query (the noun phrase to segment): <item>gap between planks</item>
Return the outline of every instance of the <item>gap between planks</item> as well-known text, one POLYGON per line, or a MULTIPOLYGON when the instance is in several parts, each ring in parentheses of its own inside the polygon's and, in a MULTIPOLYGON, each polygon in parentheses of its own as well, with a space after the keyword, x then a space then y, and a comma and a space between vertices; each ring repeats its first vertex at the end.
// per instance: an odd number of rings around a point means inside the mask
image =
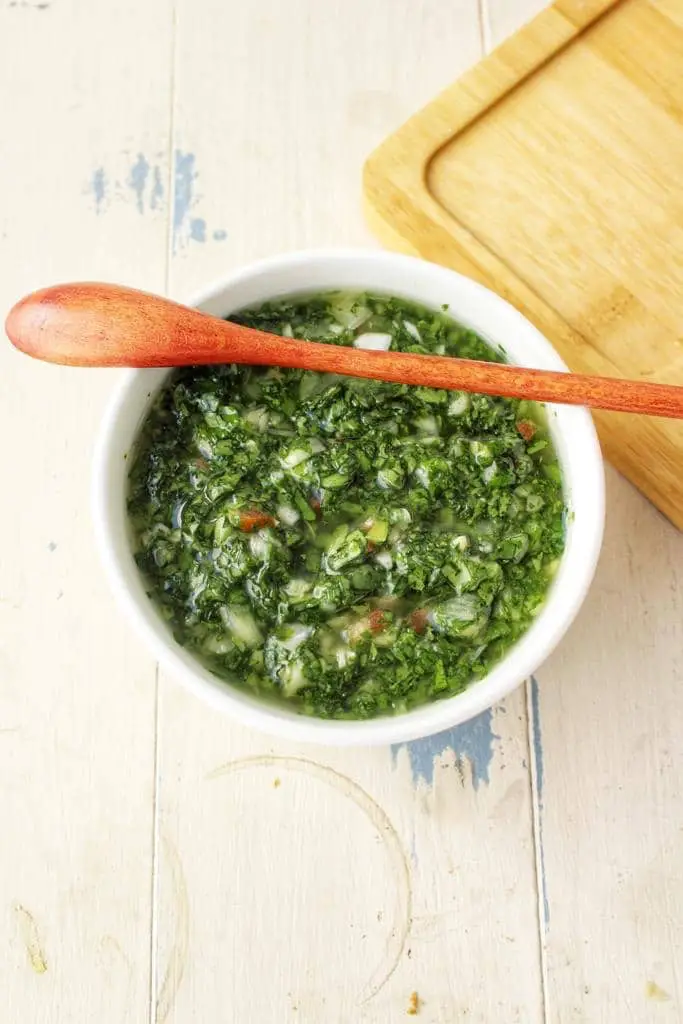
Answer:
MULTIPOLYGON (((154 734, 153 738, 154 766, 152 805, 151 915, 150 922, 149 1015, 149 1024, 158 1024, 159 970, 159 908, 160 792, 161 788, 160 723, 160 667, 157 661, 154 674, 154 734)), ((164 293, 169 296, 171 267, 174 239, 174 219, 176 183, 175 166, 176 135, 175 126, 177 43, 177 0, 171 0, 170 83, 167 189, 168 202, 166 208, 166 238, 164 260, 164 293)))
MULTIPOLYGON (((539 973, 541 981, 541 1004, 544 1024, 550 1020, 550 1012, 548 988, 548 958, 546 944, 548 925, 548 903, 543 852, 543 796, 541 789, 543 774, 543 765, 537 751, 541 752, 540 718, 537 714, 536 703, 539 698, 537 679, 529 678, 524 684, 526 715, 526 745, 528 761, 528 779, 531 809, 531 837, 533 844, 533 864, 536 876, 538 930, 539 934, 539 973)), ((492 28, 487 0, 477 0, 477 15, 482 57, 494 49, 492 28)))
POLYGON ((488 4, 488 0, 477 0, 477 13, 481 46, 482 53, 482 57, 489 54, 493 48, 492 39, 491 21, 488 4))
MULTIPOLYGON (((547 1024, 550 1019, 547 966, 546 936, 548 924, 548 912, 543 854, 542 817, 543 812, 541 787, 542 777, 540 718, 535 711, 538 698, 538 684, 533 677, 524 683, 527 724, 527 749, 528 755, 532 837, 534 852, 534 865, 537 901, 538 942, 542 1016, 543 1024, 547 1024)), ((477 0, 477 11, 482 57, 488 55, 493 49, 492 31, 489 7, 489 0, 477 0)))
POLYGON ((153 766, 152 821, 151 895, 149 979, 149 1024, 157 1024, 158 977, 158 923, 160 826, 159 810, 160 778, 160 717, 159 713, 160 701, 159 687, 160 667, 157 661, 154 672, 154 721, 153 766))
POLYGON ((167 297, 169 296, 171 267, 173 256, 175 232, 176 174, 176 79, 178 20, 177 0, 171 0, 170 84, 170 96, 168 150, 168 180, 167 191, 168 201, 166 211, 167 220, 165 261, 164 270, 164 290, 167 297))
POLYGON ((550 1021, 547 950, 546 942, 549 916, 543 848, 543 796, 542 791, 543 779, 542 740, 540 728, 539 691, 537 680, 531 677, 524 683, 527 724, 527 740, 532 835, 534 851, 534 862, 537 904, 539 967, 543 1020, 543 1024, 550 1021))

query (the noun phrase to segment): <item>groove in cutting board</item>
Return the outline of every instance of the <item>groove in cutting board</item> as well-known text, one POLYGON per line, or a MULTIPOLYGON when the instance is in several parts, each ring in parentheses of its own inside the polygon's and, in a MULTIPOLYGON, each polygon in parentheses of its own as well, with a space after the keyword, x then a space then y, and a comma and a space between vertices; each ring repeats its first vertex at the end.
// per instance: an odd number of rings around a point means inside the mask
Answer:
MULTIPOLYGON (((573 370, 683 384, 683 191, 679 184, 683 170, 683 0, 558 0, 403 126, 369 157, 364 178, 366 208, 371 225, 386 244, 452 267, 478 279, 508 299, 547 335, 573 370)), ((617 414, 595 416, 606 456, 678 526, 683 528, 683 423, 617 414)))

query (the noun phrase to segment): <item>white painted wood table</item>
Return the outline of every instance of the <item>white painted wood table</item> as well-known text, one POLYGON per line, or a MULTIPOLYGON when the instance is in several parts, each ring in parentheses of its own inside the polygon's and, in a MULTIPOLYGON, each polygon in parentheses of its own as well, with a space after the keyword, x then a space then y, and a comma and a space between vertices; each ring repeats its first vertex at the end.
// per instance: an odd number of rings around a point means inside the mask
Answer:
MULTIPOLYGON (((273 742, 219 718, 158 671, 113 607, 95 558, 88 507, 90 446, 115 375, 33 365, 0 345, 2 484, 0 574, 0 1018, 4 1024, 224 1024, 390 1024, 404 1020, 414 991, 424 1022, 670 1024, 683 1018, 683 538, 613 471, 608 474, 609 515, 604 553, 594 588, 567 640, 533 682, 465 727, 393 750, 333 751, 273 742)), ((359 199, 361 161, 382 137, 537 8, 539 0, 369 0, 0 0, 0 296, 3 309, 26 290, 60 279, 108 278, 184 297, 233 266, 274 251, 323 244, 374 244, 362 224, 359 199)))

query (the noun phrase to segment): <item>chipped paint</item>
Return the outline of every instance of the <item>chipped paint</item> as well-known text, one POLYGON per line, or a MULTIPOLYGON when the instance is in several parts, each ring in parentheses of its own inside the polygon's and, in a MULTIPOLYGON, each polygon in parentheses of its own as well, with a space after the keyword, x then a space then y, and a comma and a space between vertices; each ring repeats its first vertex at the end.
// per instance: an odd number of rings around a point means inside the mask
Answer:
POLYGON ((128 186, 135 196, 136 208, 140 214, 144 214, 146 210, 146 200, 150 210, 162 209, 164 192, 162 173, 160 164, 151 165, 143 153, 138 153, 137 159, 130 169, 127 181, 128 186))
POLYGON ((136 161, 132 166, 128 180, 128 184, 135 194, 136 198, 136 206, 140 214, 144 214, 144 197, 145 189, 150 170, 150 165, 142 153, 139 153, 136 161))
POLYGON ((542 807, 543 796, 544 776, 544 768, 542 744, 540 721, 539 690, 538 683, 533 676, 530 681, 531 687, 532 722, 533 753, 536 769, 536 777, 539 801, 542 807))
MULTIPOLYGON (((209 235, 209 228, 205 218, 192 215, 201 196, 196 191, 197 172, 195 154, 176 150, 174 161, 174 183, 172 225, 173 253, 193 242, 205 243, 209 235)), ((224 241, 227 237, 227 232, 223 229, 216 229, 211 232, 211 238, 215 241, 224 241)))
POLYGON ((101 214, 108 210, 112 204, 127 203, 133 201, 139 214, 144 214, 147 208, 154 210, 163 208, 164 191, 161 165, 152 165, 141 151, 133 163, 129 164, 130 154, 123 154, 127 159, 128 166, 125 174, 120 176, 109 172, 101 165, 92 174, 86 191, 94 197, 96 214, 101 214))
POLYGON ((173 252, 177 250, 178 245, 183 244, 191 230, 189 227, 191 210, 195 202, 194 187, 196 178, 195 157, 193 153, 185 153, 176 149, 174 167, 173 227, 173 252))
POLYGON ((206 221, 202 218, 193 218, 190 223, 190 239, 203 243, 206 242, 206 221))
POLYGON ((530 685, 531 711, 531 746, 534 763, 536 788, 538 804, 538 842, 542 905, 545 925, 549 926, 550 916, 544 856, 543 821, 543 809, 544 767, 540 715, 539 688, 537 680, 531 676, 530 685))
POLYGON ((153 171, 153 183, 150 201, 150 208, 153 210, 160 206, 163 200, 164 192, 160 168, 156 164, 153 171))
POLYGON ((475 790, 483 783, 489 784, 489 772, 494 753, 494 745, 499 736, 493 732, 491 709, 487 709, 479 715, 467 722, 437 734, 414 741, 392 745, 391 750, 393 763, 396 764, 399 751, 403 748, 407 749, 413 783, 416 787, 421 781, 429 787, 433 785, 435 763, 449 750, 453 751, 457 762, 467 759, 471 765, 473 786, 475 790))
MULTIPOLYGON (((149 211, 164 211, 165 194, 163 160, 159 153, 154 156, 161 162, 153 162, 142 152, 138 152, 133 162, 129 152, 124 152, 123 156, 128 164, 126 172, 120 176, 106 172, 102 165, 92 173, 86 192, 93 196, 96 214, 103 213, 113 204, 134 202, 138 214, 143 215, 149 211)), ((204 243, 210 239, 217 242, 225 241, 229 235, 224 228, 211 229, 204 217, 194 215, 195 208, 200 198, 196 190, 196 180, 198 176, 194 154, 175 150, 173 166, 171 226, 172 230, 172 248, 174 253, 192 242, 204 243)))
POLYGON ((91 180, 91 188, 95 201, 95 212, 99 215, 102 211, 102 207, 106 197, 106 191, 107 183, 104 168, 99 166, 93 173, 91 180))

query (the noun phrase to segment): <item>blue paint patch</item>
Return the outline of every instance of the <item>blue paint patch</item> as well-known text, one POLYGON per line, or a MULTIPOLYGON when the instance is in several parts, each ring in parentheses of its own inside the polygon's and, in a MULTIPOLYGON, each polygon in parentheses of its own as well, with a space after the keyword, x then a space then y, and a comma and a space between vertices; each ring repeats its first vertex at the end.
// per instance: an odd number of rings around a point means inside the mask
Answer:
POLYGON ((190 239, 203 243, 206 242, 206 221, 202 218, 193 218, 190 223, 190 239))
POLYGON ((543 809, 544 765, 543 756, 539 698, 539 687, 536 679, 532 677, 530 683, 531 690, 532 734, 532 749, 535 767, 535 772, 538 795, 538 817, 539 851, 541 882, 541 893, 545 926, 549 926, 550 916, 544 857, 543 826, 543 809))
POLYGON ((535 763, 539 802, 542 808, 544 779, 544 768, 542 742, 540 720, 539 689, 537 681, 534 677, 531 677, 531 686, 532 724, 533 740, 533 754, 535 763))
POLYGON ((99 167, 93 173, 91 181, 91 188, 95 201, 95 210, 98 215, 102 212, 102 206, 106 197, 106 179, 105 172, 103 167, 99 167))
POLYGON ((152 164, 141 151, 129 169, 124 180, 106 174, 103 167, 99 167, 93 172, 87 191, 93 194, 95 201, 95 209, 98 214, 104 212, 114 203, 134 201, 139 214, 144 214, 147 208, 154 210, 163 207, 164 189, 162 174, 163 164, 152 164))
POLYGON ((452 750, 459 761, 465 758, 470 762, 474 789, 478 789, 481 783, 489 784, 489 772, 494 752, 494 745, 499 736, 493 732, 491 709, 487 709, 475 718, 458 726, 432 736, 406 743, 392 745, 391 750, 393 763, 396 764, 398 753, 404 746, 408 753, 413 783, 416 787, 422 780, 429 788, 433 785, 435 762, 448 750, 452 750))
MULTIPOLYGON (((94 171, 88 184, 87 192, 94 196, 95 210, 98 214, 107 210, 112 201, 135 202, 138 214, 163 209, 166 190, 164 186, 163 163, 153 163, 140 151, 129 169, 123 186, 119 180, 110 178, 101 166, 94 171)), ((197 176, 195 155, 176 150, 174 155, 172 190, 173 199, 171 216, 172 226, 172 248, 174 253, 191 242, 205 243, 210 237, 217 242, 227 239, 227 231, 221 228, 211 231, 204 217, 194 215, 194 210, 200 197, 197 193, 195 185, 197 176)))
MULTIPOLYGON (((174 179, 172 225, 173 249, 174 253, 191 242, 206 243, 210 231, 204 217, 194 216, 193 212, 201 196, 197 194, 195 186, 198 176, 194 154, 176 150, 174 157, 174 179)), ((217 241, 225 240, 227 233, 222 229, 215 229, 210 236, 217 241)))
POLYGON ((128 181, 130 187, 136 195, 136 206, 140 214, 144 214, 144 195, 148 177, 150 172, 150 166, 142 153, 139 153, 134 165, 132 166, 128 181))
POLYGON ((196 177, 194 154, 176 150, 175 154, 174 173, 173 230, 173 251, 175 252, 179 244, 184 242, 189 231, 190 214, 195 201, 194 194, 194 185, 196 177))
POLYGON ((164 194, 163 184, 159 167, 155 165, 153 173, 153 183, 150 201, 150 208, 153 210, 160 206, 162 202, 164 194))

